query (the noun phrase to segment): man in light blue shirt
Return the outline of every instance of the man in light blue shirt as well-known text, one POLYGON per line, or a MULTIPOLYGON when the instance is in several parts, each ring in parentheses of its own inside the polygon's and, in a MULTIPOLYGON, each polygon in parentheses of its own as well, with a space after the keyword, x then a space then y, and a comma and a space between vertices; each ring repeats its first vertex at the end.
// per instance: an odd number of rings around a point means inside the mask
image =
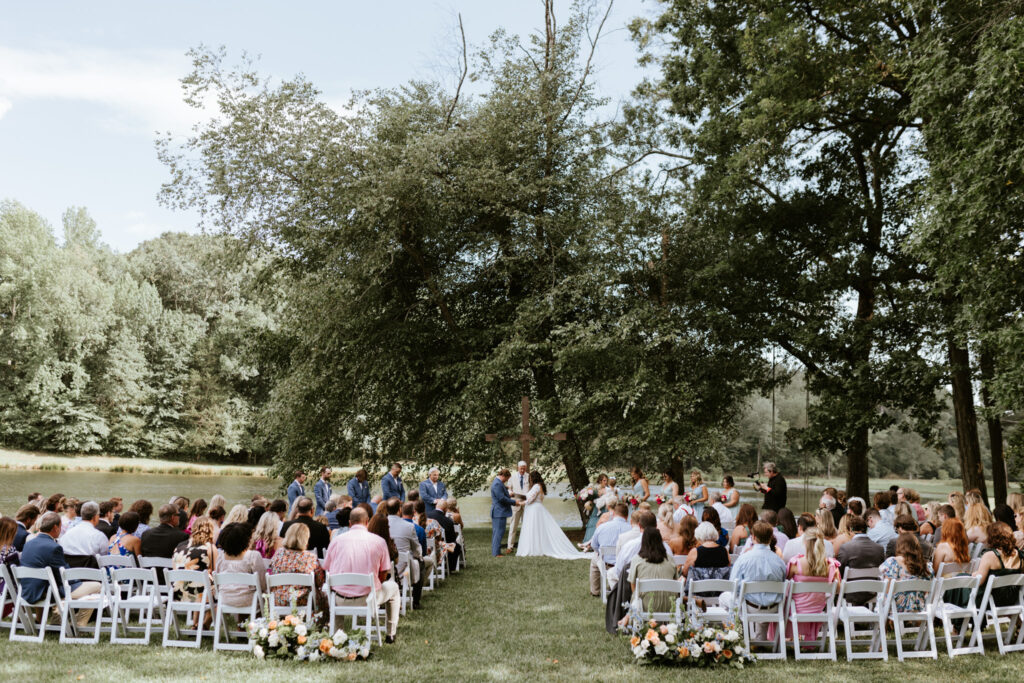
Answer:
POLYGON ((881 512, 874 508, 870 508, 865 515, 869 529, 867 534, 870 539, 884 548, 885 548, 889 541, 897 537, 897 533, 891 523, 882 517, 881 512))
MULTIPOLYGON (((770 547, 774 530, 771 525, 763 521, 758 521, 752 526, 751 533, 754 543, 752 548, 738 557, 730 572, 730 578, 738 588, 745 582, 766 581, 784 582, 786 578, 786 566, 783 561, 770 547)), ((762 608, 774 606, 783 599, 780 593, 748 593, 745 598, 751 606, 762 608)), ((732 608, 736 599, 733 594, 727 592, 720 595, 719 603, 728 609, 732 608)))
MULTIPOLYGON (((613 515, 612 519, 599 526, 590 541, 591 548, 594 550, 595 554, 591 561, 590 576, 590 593, 595 596, 600 596, 600 577, 605 568, 605 564, 600 555, 600 549, 605 546, 614 548, 620 535, 629 531, 631 527, 627 519, 628 511, 628 506, 622 502, 612 507, 613 515)), ((614 563, 614 556, 609 560, 614 563)))

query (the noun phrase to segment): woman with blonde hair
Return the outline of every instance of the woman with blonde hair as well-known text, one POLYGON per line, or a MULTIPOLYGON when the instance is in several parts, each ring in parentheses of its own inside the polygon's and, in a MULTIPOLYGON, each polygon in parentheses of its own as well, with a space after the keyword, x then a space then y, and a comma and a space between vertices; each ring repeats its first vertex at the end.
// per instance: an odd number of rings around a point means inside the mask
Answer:
MULTIPOLYGON (((827 557, 826 541, 819 527, 809 527, 803 534, 805 554, 793 557, 789 562, 787 570, 787 578, 799 583, 803 582, 820 583, 839 583, 840 577, 839 562, 833 558, 827 557)), ((823 593, 798 593, 791 598, 797 614, 810 614, 823 612, 828 597, 823 593)), ((821 624, 815 623, 800 623, 798 633, 800 641, 817 640, 821 624)), ((773 633, 769 633, 769 638, 773 637, 773 633)))
POLYGON ((219 494, 215 494, 210 500, 209 504, 209 508, 220 507, 226 509, 227 502, 224 496, 219 494))
MULTIPOLYGON (((213 538, 214 528, 213 524, 209 517, 201 516, 194 520, 190 537, 187 541, 181 543, 175 550, 172 557, 173 568, 206 572, 210 575, 216 571, 217 553, 213 538)), ((202 600, 205 588, 202 583, 182 582, 176 582, 174 586, 175 594, 182 600, 189 602, 198 602, 202 600)))
POLYGON ((831 511, 826 509, 820 509, 815 512, 816 527, 820 530, 825 541, 831 543, 837 537, 837 531, 831 511))
POLYGON ((980 502, 974 502, 967 507, 964 517, 964 525, 966 529, 968 540, 973 543, 987 543, 987 538, 986 527, 994 521, 990 511, 980 502))
POLYGON ((948 503, 954 508, 957 518, 962 520, 965 516, 965 499, 964 494, 955 491, 948 494, 948 503))
POLYGON ((851 521, 858 516, 852 513, 848 513, 841 517, 836 536, 832 541, 834 553, 834 556, 838 556, 840 547, 851 540, 854 535, 849 526, 851 521))
MULTIPOLYGON (((308 550, 309 528, 304 524, 291 524, 286 531, 282 545, 269 564, 268 574, 298 573, 314 575, 316 612, 326 612, 325 597, 322 593, 322 589, 325 573, 318 561, 315 552, 308 550)), ((284 606, 290 604, 294 590, 297 604, 305 604, 309 590, 307 586, 277 586, 272 590, 276 606, 284 606)))
POLYGON ((278 517, 276 513, 270 512, 264 512, 259 521, 253 534, 252 543, 252 549, 258 551, 264 559, 268 560, 272 558, 281 546, 281 539, 278 532, 278 517))
POLYGON ((241 523, 248 524, 248 509, 245 505, 237 504, 230 510, 221 527, 231 524, 241 523))
POLYGON ((702 519, 704 507, 709 500, 709 493, 708 488, 703 482, 701 473, 697 470, 692 470, 690 477, 690 484, 691 488, 689 492, 690 499, 689 504, 694 510, 694 516, 698 519, 702 519))
POLYGON ((941 525, 938 518, 938 510, 944 504, 940 502, 934 501, 929 503, 925 506, 926 518, 922 521, 920 529, 920 534, 930 536, 934 535, 941 525))

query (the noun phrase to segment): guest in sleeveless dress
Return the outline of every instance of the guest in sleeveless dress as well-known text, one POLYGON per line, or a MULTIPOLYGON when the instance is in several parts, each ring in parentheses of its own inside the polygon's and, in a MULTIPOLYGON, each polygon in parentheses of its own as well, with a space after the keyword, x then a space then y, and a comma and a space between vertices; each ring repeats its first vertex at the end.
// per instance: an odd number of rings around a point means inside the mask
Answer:
MULTIPOLYGON (((898 537, 894 556, 887 558, 880 567, 880 578, 896 581, 911 579, 932 579, 932 571, 924 559, 920 544, 917 538, 906 534, 898 537)), ((920 591, 901 591, 893 595, 893 603, 899 612, 919 611, 924 609, 926 602, 924 593, 920 591)))
MULTIPOLYGON (((803 582, 816 583, 837 583, 840 579, 839 561, 827 557, 826 541, 818 527, 809 527, 803 534, 805 553, 791 558, 787 568, 787 578, 799 583, 803 582)), ((825 610, 827 597, 824 593, 800 593, 791 598, 798 614, 811 614, 820 613, 825 610)), ((804 642, 818 640, 821 624, 815 623, 800 623, 798 629, 799 639, 804 642)), ((791 631, 787 629, 786 638, 792 637, 791 631)), ((769 638, 775 637, 770 627, 769 638)))
MULTIPOLYGON (((701 522, 697 527, 694 533, 696 540, 699 544, 688 553, 686 561, 683 566, 682 573, 686 580, 687 590, 692 581, 696 580, 719 579, 728 579, 730 572, 730 557, 727 549, 718 543, 719 533, 711 522, 701 522)), ((714 594, 705 595, 698 593, 701 597, 707 597, 714 594)))
POLYGON ((707 486, 703 483, 702 476, 699 471, 695 470, 691 472, 690 482, 691 486, 689 503, 694 510, 694 515, 698 520, 702 519, 704 507, 709 502, 709 495, 707 486))
MULTIPOLYGON (((667 555, 661 533, 653 526, 643 531, 640 548, 636 557, 632 561, 627 574, 627 578, 633 594, 635 594, 638 579, 675 579, 676 569, 673 559, 667 555)), ((643 609, 645 613, 673 611, 675 595, 670 592, 645 593, 643 609)))
MULTIPOLYGON (((190 570, 204 572, 211 574, 216 571, 217 551, 213 541, 214 527, 211 519, 205 516, 201 516, 192 522, 192 532, 190 538, 176 547, 172 557, 172 562, 175 569, 190 570)), ((180 581, 175 583, 174 589, 177 599, 188 602, 201 602, 205 588, 202 583, 180 581)))
MULTIPOLYGON (((975 575, 979 577, 982 587, 986 585, 989 576, 1003 576, 1024 573, 1024 553, 1016 548, 1011 528, 1003 522, 996 522, 989 525, 986 530, 989 547, 982 555, 980 564, 975 575)), ((1009 587, 994 590, 992 596, 998 607, 1013 605, 1019 598, 1020 592, 1018 587, 1009 587)), ((983 590, 978 590, 977 603, 981 602, 983 590)))
POLYGON ((119 529, 108 544, 108 555, 137 556, 141 553, 141 539, 135 534, 140 523, 139 516, 135 511, 130 510, 121 515, 119 522, 119 529))
MULTIPOLYGON (((632 492, 632 497, 636 499, 638 503, 646 502, 650 497, 650 491, 649 484, 639 467, 633 466, 630 471, 630 475, 634 482, 632 492)), ((631 502, 631 509, 634 510, 639 506, 633 506, 631 502)))
POLYGON ((601 473, 597 478, 594 488, 597 498, 589 503, 590 507, 590 513, 585 531, 583 543, 587 544, 595 532, 599 519, 607 509, 607 501, 606 497, 607 489, 607 476, 601 473))

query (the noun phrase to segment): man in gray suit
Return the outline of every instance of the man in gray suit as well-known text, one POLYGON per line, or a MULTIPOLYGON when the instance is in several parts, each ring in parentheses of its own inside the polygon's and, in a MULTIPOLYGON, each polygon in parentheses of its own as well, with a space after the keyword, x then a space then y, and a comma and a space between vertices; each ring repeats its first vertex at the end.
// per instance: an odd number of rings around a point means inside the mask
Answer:
POLYGON ((410 559, 409 565, 399 559, 396 568, 396 581, 401 582, 407 565, 409 568, 413 599, 413 609, 419 609, 423 585, 423 574, 422 569, 423 557, 421 545, 413 525, 401 517, 401 500, 395 496, 382 503, 386 506, 389 526, 389 533, 399 552, 407 552, 410 559))
MULTIPOLYGON (((876 568, 880 566, 885 558, 885 552, 883 547, 871 540, 867 534, 867 523, 860 517, 854 517, 849 523, 850 532, 854 534, 853 538, 841 546, 836 557, 840 564, 843 571, 848 567, 856 569, 876 568)), ((865 604, 874 596, 869 593, 850 593, 846 597, 850 604, 859 605, 865 604)))

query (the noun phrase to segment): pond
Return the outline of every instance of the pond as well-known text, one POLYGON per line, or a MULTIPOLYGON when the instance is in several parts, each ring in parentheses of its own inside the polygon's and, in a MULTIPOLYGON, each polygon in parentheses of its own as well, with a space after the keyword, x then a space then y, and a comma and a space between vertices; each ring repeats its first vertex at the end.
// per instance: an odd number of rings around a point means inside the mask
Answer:
MULTIPOLYGON (((0 470, 0 513, 11 515, 26 501, 29 493, 39 490, 45 497, 57 492, 84 500, 104 500, 118 495, 128 503, 141 498, 149 499, 156 507, 181 494, 192 500, 203 496, 207 501, 215 494, 223 495, 230 505, 249 502, 252 496, 258 493, 271 497, 279 495, 278 481, 263 477, 227 476, 28 470, 0 470)), ((581 527, 577 509, 564 484, 553 486, 545 505, 559 523, 566 528, 581 527)), ((459 499, 459 506, 467 526, 490 526, 490 499, 486 489, 459 499)), ((821 487, 813 486, 805 492, 798 484, 790 483, 790 507, 795 510, 816 509, 821 487)), ((741 499, 760 507, 761 497, 740 487, 741 499)), ((653 486, 652 493, 660 492, 660 487, 653 486)), ((718 492, 713 487, 712 496, 718 492)))

